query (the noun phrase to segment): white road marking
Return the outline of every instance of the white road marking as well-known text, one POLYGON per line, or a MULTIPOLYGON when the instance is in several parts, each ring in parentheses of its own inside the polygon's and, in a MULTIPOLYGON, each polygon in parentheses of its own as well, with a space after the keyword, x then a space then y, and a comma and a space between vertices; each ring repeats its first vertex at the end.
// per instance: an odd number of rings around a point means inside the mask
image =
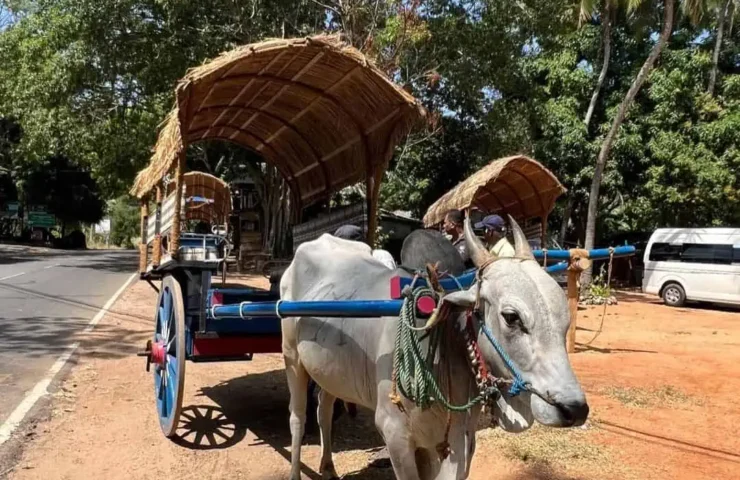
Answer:
POLYGON ((12 275, 1 278, 0 277, 0 281, 2 281, 17 277, 23 275, 27 273, 25 272, 21 272, 12 275))
POLYGON ((51 265, 48 266, 42 268, 44 269, 48 269, 60 266, 60 264, 55 264, 51 265))
MULTIPOLYGON (((70 345, 51 367, 44 378, 35 385, 34 388, 27 393, 24 398, 0 427, 0 446, 10 439, 12 434, 20 425, 38 400, 49 393, 47 389, 56 375, 66 364, 79 346, 79 342, 70 345)), ((138 274, 134 273, 126 281, 114 294, 103 307, 90 321, 84 331, 86 333, 92 330, 138 274)), ((0 279, 1 280, 20 275, 23 273, 0 279)))

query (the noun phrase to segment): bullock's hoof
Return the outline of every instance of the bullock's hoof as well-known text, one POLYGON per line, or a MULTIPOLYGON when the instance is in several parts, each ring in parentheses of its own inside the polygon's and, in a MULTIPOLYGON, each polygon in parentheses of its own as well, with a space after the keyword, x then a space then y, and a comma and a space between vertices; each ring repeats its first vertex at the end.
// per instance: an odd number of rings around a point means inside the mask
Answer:
POLYGON ((325 464, 321 465, 320 470, 321 475, 323 480, 339 480, 340 478, 336 472, 333 462, 330 461, 325 464))

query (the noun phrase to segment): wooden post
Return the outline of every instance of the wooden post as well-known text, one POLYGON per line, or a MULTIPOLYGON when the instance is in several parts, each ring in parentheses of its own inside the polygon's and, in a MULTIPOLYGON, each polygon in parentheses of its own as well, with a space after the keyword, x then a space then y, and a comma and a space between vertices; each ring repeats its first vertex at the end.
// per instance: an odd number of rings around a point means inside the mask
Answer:
POLYGON ((153 242, 153 257, 152 261, 154 266, 159 266, 161 259, 161 241, 160 226, 161 218, 162 196, 162 188, 159 183, 156 187, 155 219, 155 236, 153 242))
POLYGON ((547 229, 548 216, 546 214, 545 216, 541 218, 541 248, 546 249, 547 247, 546 241, 547 229))
POLYGON ((140 231, 140 239, 141 237, 139 248, 140 252, 139 267, 139 273, 145 273, 146 271, 148 261, 147 256, 147 231, 149 210, 148 197, 141 198, 140 231))
POLYGON ((591 263, 589 256, 588 250, 580 249, 570 249, 570 260, 568 269, 567 286, 567 293, 570 316, 570 323, 566 339, 566 347, 568 353, 574 353, 576 340, 577 318, 580 284, 580 278, 582 271, 588 268, 591 263))
POLYGON ((181 222, 181 206, 183 194, 183 181, 185 157, 185 148, 184 146, 177 158, 175 166, 175 180, 174 193, 175 197, 174 210, 169 246, 169 252, 172 258, 176 258, 179 249, 181 222))
POLYGON ((372 249, 374 246, 375 238, 378 221, 377 210, 378 196, 376 191, 377 185, 374 175, 371 173, 367 176, 366 183, 366 200, 368 220, 367 224, 368 228, 366 239, 368 244, 372 249))

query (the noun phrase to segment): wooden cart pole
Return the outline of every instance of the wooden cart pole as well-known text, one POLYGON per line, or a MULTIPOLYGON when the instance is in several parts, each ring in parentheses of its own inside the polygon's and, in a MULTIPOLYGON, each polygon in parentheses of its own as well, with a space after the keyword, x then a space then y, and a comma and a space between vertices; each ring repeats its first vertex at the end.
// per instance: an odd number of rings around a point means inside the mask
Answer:
POLYGON ((161 259, 161 216, 163 192, 161 184, 157 184, 156 189, 155 218, 155 236, 153 242, 153 257, 152 262, 154 266, 159 266, 161 259))
POLYGON ((183 181, 185 157, 185 147, 183 147, 178 156, 175 166, 175 180, 174 193, 175 197, 173 219, 169 247, 169 252, 172 258, 176 258, 179 248, 181 229, 181 211, 183 192, 183 181))
POLYGON ((580 278, 582 271, 588 268, 591 262, 589 258, 588 250, 578 249, 570 249, 570 259, 568 268, 567 283, 567 293, 570 316, 570 322, 566 340, 567 353, 574 353, 576 340, 577 318, 580 284, 580 278))
POLYGON ((368 221, 367 223, 368 229, 366 236, 366 241, 371 248, 374 248, 375 237, 376 233, 378 219, 377 210, 378 196, 376 191, 377 187, 374 174, 370 173, 367 177, 366 182, 366 197, 368 221))
POLYGON ((149 206, 148 197, 146 196, 141 199, 140 204, 141 209, 140 216, 140 239, 141 237, 139 248, 140 252, 139 265, 139 273, 145 273, 146 271, 148 261, 147 256, 147 248, 148 242, 147 237, 149 206))

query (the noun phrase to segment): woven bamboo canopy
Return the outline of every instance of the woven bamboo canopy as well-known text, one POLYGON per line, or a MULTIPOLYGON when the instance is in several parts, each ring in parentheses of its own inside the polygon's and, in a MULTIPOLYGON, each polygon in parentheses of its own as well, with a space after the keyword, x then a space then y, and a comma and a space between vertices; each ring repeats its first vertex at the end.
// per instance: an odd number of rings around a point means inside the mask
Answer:
POLYGON ((438 199, 427 211, 423 219, 426 228, 442 223, 447 212, 453 209, 467 209, 473 207, 487 213, 508 213, 518 220, 527 220, 535 217, 544 218, 552 211, 556 200, 566 190, 554 175, 540 163, 525 156, 518 155, 494 160, 438 199))
POLYGON ((224 181, 212 175, 202 172, 195 171, 186 173, 183 177, 184 189, 184 195, 187 201, 193 199, 191 203, 193 206, 186 210, 186 218, 210 221, 226 222, 231 211, 231 195, 229 187, 224 181), (206 199, 206 203, 201 201, 206 199))
POLYGON ((176 87, 176 106, 168 116, 161 131, 149 166, 138 174, 131 192, 140 198, 146 196, 172 168, 189 144, 208 139, 218 139, 235 143, 259 153, 266 161, 277 167, 290 186, 299 207, 319 200, 344 187, 371 178, 379 182, 397 143, 406 136, 424 112, 413 97, 391 81, 360 52, 342 42, 339 36, 317 36, 309 38, 272 40, 240 47, 188 72, 176 87))

